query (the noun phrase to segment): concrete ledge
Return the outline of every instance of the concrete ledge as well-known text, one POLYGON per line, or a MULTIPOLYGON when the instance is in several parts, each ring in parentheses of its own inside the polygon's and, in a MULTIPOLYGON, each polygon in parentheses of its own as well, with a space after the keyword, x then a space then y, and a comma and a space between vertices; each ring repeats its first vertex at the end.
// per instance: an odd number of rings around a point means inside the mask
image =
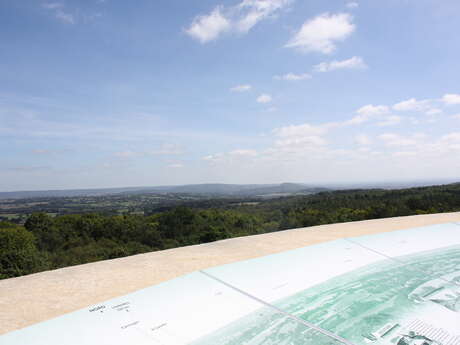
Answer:
POLYGON ((402 217, 336 224, 289 230, 260 235, 229 239, 211 243, 155 252, 117 259, 70 267, 0 281, 0 334, 5 333, 43 321, 119 296, 202 269, 271 254, 336 239, 391 231, 436 224, 454 222, 460 222, 460 212, 454 213, 402 217))

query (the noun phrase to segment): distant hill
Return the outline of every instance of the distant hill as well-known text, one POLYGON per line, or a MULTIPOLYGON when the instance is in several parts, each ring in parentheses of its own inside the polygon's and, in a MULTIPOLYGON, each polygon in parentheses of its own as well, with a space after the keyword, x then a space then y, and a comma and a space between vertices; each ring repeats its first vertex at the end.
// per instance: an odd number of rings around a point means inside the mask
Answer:
POLYGON ((458 182, 458 180, 438 180, 434 181, 424 180, 419 181, 383 182, 369 183, 329 184, 325 187, 321 186, 296 183, 266 184, 196 184, 173 186, 155 186, 91 189, 55 190, 35 191, 26 191, 0 192, 0 199, 15 199, 36 198, 59 197, 73 197, 94 196, 115 195, 119 194, 132 195, 148 193, 165 194, 193 194, 198 195, 221 196, 276 196, 296 194, 310 194, 333 190, 366 189, 380 188, 381 189, 397 189, 441 185, 458 182))
POLYGON ((199 194, 222 195, 231 195, 238 194, 244 191, 253 189, 258 187, 263 188, 274 186, 275 185, 262 185, 252 184, 248 185, 226 184, 194 184, 192 185, 172 186, 160 187, 156 187, 145 189, 143 191, 150 192, 176 193, 187 194, 199 194))
POLYGON ((247 185, 227 184, 206 184, 188 185, 173 187, 165 187, 146 189, 143 191, 146 192, 150 191, 161 192, 187 194, 223 195, 240 196, 252 196, 272 194, 287 194, 300 193, 305 194, 313 192, 326 191, 326 188, 312 187, 303 184, 287 183, 283 183, 281 184, 251 184, 247 185))
POLYGON ((283 183, 283 184, 252 188, 243 190, 236 194, 242 195, 255 196, 259 195, 262 196, 266 195, 289 194, 308 194, 331 190, 326 188, 309 186, 301 184, 287 183, 283 183))
POLYGON ((118 188, 96 189, 86 189, 64 190, 56 190, 34 191, 24 191, 4 192, 0 192, 0 199, 16 199, 29 198, 52 197, 67 197, 90 196, 98 196, 131 192, 135 193, 140 190, 144 190, 145 187, 131 187, 126 188, 118 188))
POLYGON ((51 197, 68 197, 91 196, 99 196, 119 194, 132 194, 153 193, 164 194, 168 193, 181 194, 192 194, 216 196, 262 196, 282 194, 309 194, 328 190, 330 189, 320 187, 305 185, 307 184, 283 183, 281 184, 250 184, 246 185, 232 184, 199 184, 176 186, 138 187, 94 189, 57 190, 35 191, 0 192, 0 199, 13 199, 51 197))

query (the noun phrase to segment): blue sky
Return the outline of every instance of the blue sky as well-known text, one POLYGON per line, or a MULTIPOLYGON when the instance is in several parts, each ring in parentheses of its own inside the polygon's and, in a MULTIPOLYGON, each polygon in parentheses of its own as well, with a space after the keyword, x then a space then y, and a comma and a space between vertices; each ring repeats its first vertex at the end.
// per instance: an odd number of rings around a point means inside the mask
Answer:
POLYGON ((460 2, 427 0, 348 1, 254 0, 213 1, 203 0, 135 1, 107 0, 63 1, 0 1, 0 153, 0 190, 51 189, 180 184, 213 182, 234 183, 276 183, 280 182, 329 183, 460 178, 460 67, 460 2))

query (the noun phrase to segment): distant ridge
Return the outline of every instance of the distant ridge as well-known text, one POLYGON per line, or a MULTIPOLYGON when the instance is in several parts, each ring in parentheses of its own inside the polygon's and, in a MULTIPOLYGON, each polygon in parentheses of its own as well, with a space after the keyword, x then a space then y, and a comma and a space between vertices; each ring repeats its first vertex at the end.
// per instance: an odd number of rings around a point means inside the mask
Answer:
POLYGON ((0 192, 0 199, 10 199, 60 197, 99 196, 119 194, 132 194, 153 193, 164 194, 168 193, 187 194, 194 194, 220 196, 226 195, 233 196, 261 196, 273 194, 309 194, 328 190, 330 189, 304 184, 289 183, 275 184, 220 184, 197 184, 174 186, 136 187, 90 189, 55 190, 35 191, 0 192))
POLYGON ((142 194, 146 193, 167 194, 190 194, 216 196, 263 196, 271 194, 279 195, 286 194, 309 194, 335 190, 366 189, 398 189, 455 184, 459 184, 458 179, 454 180, 450 180, 400 181, 352 183, 345 184, 335 183, 329 183, 325 186, 317 184, 289 183, 271 184, 235 184, 213 183, 165 186, 124 187, 114 188, 107 188, 55 190, 0 192, 0 199, 46 198, 51 197, 71 197, 98 196, 122 194, 142 194))
POLYGON ((139 190, 142 190, 146 187, 128 187, 126 188, 118 188, 96 189, 55 190, 33 191, 24 191, 4 192, 0 192, 0 199, 17 199, 28 198, 51 197, 65 197, 88 196, 98 196, 114 194, 130 192, 135 192, 139 190))

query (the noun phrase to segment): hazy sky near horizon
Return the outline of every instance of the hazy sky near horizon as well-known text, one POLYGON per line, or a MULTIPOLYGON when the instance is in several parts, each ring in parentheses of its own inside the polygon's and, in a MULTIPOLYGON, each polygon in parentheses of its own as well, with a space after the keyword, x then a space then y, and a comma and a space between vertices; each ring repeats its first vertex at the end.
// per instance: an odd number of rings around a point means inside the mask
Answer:
POLYGON ((117 0, 51 1, 0 1, 0 191, 180 184, 215 182, 230 183, 258 183, 301 182, 308 183, 357 182, 455 178, 460 177, 460 2, 456 0, 349 0, 211 0, 126 1, 117 0))

